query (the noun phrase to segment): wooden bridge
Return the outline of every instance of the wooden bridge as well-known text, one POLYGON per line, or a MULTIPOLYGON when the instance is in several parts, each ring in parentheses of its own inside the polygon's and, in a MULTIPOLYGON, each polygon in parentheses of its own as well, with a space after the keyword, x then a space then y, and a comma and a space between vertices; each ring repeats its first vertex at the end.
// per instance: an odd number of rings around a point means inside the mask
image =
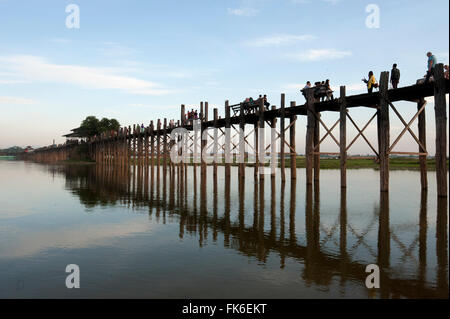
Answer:
MULTIPOLYGON (((426 159, 427 155, 425 110, 427 97, 434 97, 436 148, 435 159, 436 163, 437 192, 439 197, 447 197, 447 115, 446 96, 450 91, 450 81, 445 79, 443 73, 443 64, 438 64, 435 70, 434 81, 427 84, 418 84, 397 89, 388 90, 389 72, 381 72, 379 91, 375 93, 346 96, 346 86, 340 87, 340 98, 331 101, 319 102, 310 90, 306 105, 297 105, 293 101, 287 107, 284 94, 282 94, 279 108, 272 106, 271 110, 266 110, 261 99, 259 106, 259 110, 253 114, 246 113, 242 105, 232 116, 229 102, 225 101, 225 118, 219 118, 217 107, 213 111, 213 119, 209 119, 208 102, 200 104, 201 134, 213 127, 215 136, 205 133, 214 141, 210 146, 206 140, 200 140, 194 126, 185 118, 185 106, 181 105, 181 118, 174 126, 167 126, 167 119, 151 121, 148 127, 143 130, 138 126, 120 128, 117 132, 107 132, 88 141, 90 155, 98 163, 117 165, 122 167, 147 168, 162 167, 165 175, 168 168, 174 170, 177 166, 182 174, 192 164, 194 172, 200 163, 202 175, 206 174, 207 163, 203 159, 196 158, 176 163, 172 162, 169 155, 173 150, 186 159, 188 155, 183 153, 191 152, 197 155, 199 146, 203 155, 213 146, 213 153, 218 160, 213 163, 215 175, 219 164, 225 164, 225 175, 229 175, 231 166, 238 159, 240 177, 245 177, 245 168, 250 158, 245 150, 252 149, 255 155, 254 174, 264 180, 264 174, 258 174, 264 165, 263 158, 270 147, 272 156, 279 153, 281 180, 286 181, 286 162, 290 163, 290 179, 297 179, 296 159, 298 152, 295 145, 297 116, 307 116, 307 122, 305 154, 306 158, 306 182, 309 186, 320 178, 320 155, 339 155, 341 176, 340 182, 342 189, 347 187, 346 174, 347 154, 352 145, 359 139, 363 139, 373 151, 380 166, 380 192, 389 191, 389 155, 414 155, 420 157, 421 183, 423 189, 428 188, 426 159), (358 126, 351 116, 350 110, 359 107, 373 108, 373 114, 364 126, 358 126), (394 152, 394 148, 406 133, 410 134, 417 144, 417 152, 394 152), (414 102, 417 112, 410 121, 406 121, 394 105, 398 101, 414 102), (404 128, 391 144, 390 121, 391 109, 403 124, 404 128), (377 118, 378 144, 376 148, 364 134, 365 130, 375 118, 377 118), (339 148, 339 152, 333 153, 320 152, 320 146, 326 138, 331 138, 339 148), (266 126, 276 130, 267 146, 264 142, 264 138, 258 135, 258 131, 266 126), (181 127, 190 132, 180 148, 178 144, 181 136, 171 139, 172 132, 181 127), (329 126, 320 118, 323 112, 334 112, 338 114, 336 122, 329 126), (349 144, 347 138, 347 121, 359 132, 349 144), (411 125, 418 120, 418 136, 412 131, 411 125), (240 143, 234 143, 230 131, 240 138, 240 143), (333 131, 339 125, 339 137, 333 136, 333 131), (245 130, 247 125, 253 126, 251 132, 246 135, 245 130), (253 134, 255 143, 249 143, 249 137, 253 134), (320 137, 321 126, 325 129, 325 135, 320 137), (279 149, 275 149, 276 140, 280 145, 279 149), (276 131, 279 118, 279 131, 276 131), (289 130, 289 138, 285 136, 289 130)), ((57 161, 67 159, 74 145, 61 145, 56 147, 39 149, 24 158, 41 161, 57 161)))

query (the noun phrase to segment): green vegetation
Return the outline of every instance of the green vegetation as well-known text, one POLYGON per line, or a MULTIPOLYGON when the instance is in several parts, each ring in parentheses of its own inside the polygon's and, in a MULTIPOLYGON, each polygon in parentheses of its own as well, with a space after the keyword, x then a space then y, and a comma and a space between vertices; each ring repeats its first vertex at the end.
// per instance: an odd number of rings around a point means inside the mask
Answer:
POLYGON ((18 146, 14 146, 6 149, 0 149, 0 156, 14 156, 22 153, 26 150, 25 149, 18 146))
POLYGON ((87 159, 80 160, 74 159, 70 159, 68 160, 62 161, 59 163, 64 164, 94 164, 97 163, 93 160, 87 159))
MULTIPOLYGON (((399 157, 395 157, 390 159, 390 170, 420 170, 419 159, 417 158, 399 157)), ((379 169, 379 165, 374 159, 360 158, 353 158, 347 160, 347 169, 379 169)), ((327 159, 321 158, 320 163, 321 169, 340 169, 340 159, 327 159)), ((296 162, 297 168, 305 168, 306 164, 305 157, 303 156, 297 156, 296 162)), ((427 159, 427 169, 431 171, 435 170, 435 159, 427 159)), ((286 167, 290 167, 290 160, 288 157, 286 160, 286 167)), ((448 166, 448 160, 447 163, 448 166)))
MULTIPOLYGON (((390 158, 390 170, 420 170, 419 158, 399 157, 390 158)), ((379 169, 379 165, 374 159, 361 157, 363 158, 352 158, 347 160, 347 169, 379 169)), ((340 158, 321 158, 320 163, 321 169, 340 169, 340 158)), ((296 168, 305 168, 306 166, 305 156, 297 156, 296 161, 296 168)), ((427 159, 427 167, 428 171, 435 171, 435 159, 427 159)), ((286 156, 286 160, 285 164, 286 168, 290 168, 291 165, 289 156, 286 156)), ((255 163, 247 163, 246 166, 253 167, 255 163)), ((163 165, 164 160, 161 157, 160 161, 160 165, 163 165)), ((218 164, 220 166, 225 165, 224 161, 218 164)), ((232 166, 237 166, 237 163, 233 163, 232 166)), ((192 160, 187 165, 192 165, 192 160)), ((133 159, 129 162, 133 164, 133 159)), ((156 164, 156 157, 155 159, 155 166, 156 164)), ((169 164, 169 159, 167 163, 169 164)))
POLYGON ((100 120, 93 116, 89 116, 84 120, 83 120, 77 132, 79 134, 86 137, 92 137, 101 133, 114 130, 115 131, 120 128, 120 123, 115 119, 111 119, 103 118, 100 120))

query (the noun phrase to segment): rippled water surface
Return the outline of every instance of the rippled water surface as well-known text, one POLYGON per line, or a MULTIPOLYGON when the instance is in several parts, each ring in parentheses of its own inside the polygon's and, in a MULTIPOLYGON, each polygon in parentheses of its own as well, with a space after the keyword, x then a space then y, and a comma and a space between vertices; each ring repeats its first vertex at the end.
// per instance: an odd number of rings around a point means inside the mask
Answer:
POLYGON ((379 172, 371 170, 348 170, 348 191, 340 192, 339 171, 322 170, 320 184, 309 188, 305 185, 304 170, 299 169, 297 182, 292 183, 289 176, 284 186, 278 177, 265 176, 264 181, 254 180, 253 168, 247 168, 245 181, 240 183, 237 168, 231 168, 231 179, 225 178, 223 166, 218 168, 216 178, 212 167, 207 167, 207 178, 201 178, 200 168, 188 167, 187 171, 155 169, 131 171, 93 165, 54 166, 13 161, 0 161, 0 298, 224 298, 448 298, 448 224, 447 201, 437 199, 434 173, 429 173, 430 190, 421 193, 419 171, 396 171, 391 173, 391 191, 388 196, 379 194, 379 172), (365 269, 368 264, 378 264, 381 269, 381 289, 367 290, 365 269), (67 264, 78 264, 81 275, 81 289, 68 290, 65 285, 67 264))

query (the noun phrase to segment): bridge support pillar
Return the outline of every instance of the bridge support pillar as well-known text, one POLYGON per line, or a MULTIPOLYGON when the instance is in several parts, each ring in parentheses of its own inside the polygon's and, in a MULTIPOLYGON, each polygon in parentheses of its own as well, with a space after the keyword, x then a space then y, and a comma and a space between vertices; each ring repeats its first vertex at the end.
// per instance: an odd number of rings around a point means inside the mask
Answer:
POLYGON ((231 128, 230 109, 229 101, 227 100, 225 103, 225 121, 226 119, 225 128, 225 134, 226 132, 225 139, 225 176, 226 180, 230 178, 231 170, 231 164, 230 162, 232 158, 231 155, 231 131, 230 133, 231 128))
POLYGON ((316 112, 316 114, 314 117, 314 139, 313 143, 314 155, 313 154, 314 162, 314 182, 315 184, 319 182, 320 178, 320 128, 320 124, 319 120, 321 116, 320 112, 316 112))
POLYGON ((240 179, 245 179, 245 149, 245 118, 244 107, 242 103, 240 105, 240 111, 239 115, 240 119, 240 123, 239 128, 240 128, 239 137, 239 175, 240 179))
POLYGON ((341 188, 347 188, 347 146, 346 123, 347 116, 346 97, 346 87, 341 85, 340 90, 340 102, 339 100, 340 108, 340 176, 341 188))
POLYGON ((280 160, 281 180, 283 184, 286 180, 285 171, 285 94, 281 94, 280 115, 280 160))
MULTIPOLYGON (((291 156, 290 155, 291 169, 291 179, 296 180, 297 176, 296 157, 297 159, 296 144, 295 138, 296 132, 296 121, 297 117, 295 115, 291 115, 290 118, 290 147, 292 148, 290 152, 291 156)), ((291 100, 290 105, 291 107, 295 107, 296 102, 292 101, 291 100)))
POLYGON ((447 181, 447 123, 445 88, 445 80, 443 72, 443 64, 438 64, 435 68, 434 74, 435 86, 434 92, 435 110, 436 134, 436 155, 435 153, 436 167, 437 191, 439 197, 447 197, 448 188, 447 181))
POLYGON ((313 175, 313 168, 314 136, 315 123, 314 114, 315 105, 314 107, 315 100, 314 97, 314 93, 312 89, 309 89, 307 93, 307 123, 306 142, 305 146, 306 166, 306 181, 307 185, 312 185, 313 175))
POLYGON ((389 192, 389 159, 390 137, 389 109, 388 92, 389 72, 382 72, 380 78, 380 85, 379 89, 380 95, 380 104, 378 112, 378 131, 379 145, 380 167, 380 192, 389 192))
POLYGON ((259 128, 264 129, 259 132, 263 134, 259 134, 259 165, 259 169, 261 170, 259 176, 261 181, 264 181, 264 177, 265 153, 265 132, 264 130, 265 126, 265 122, 264 115, 265 107, 263 99, 260 99, 259 104, 259 128))
MULTIPOLYGON (((421 180, 421 186, 422 190, 426 190, 428 188, 427 171, 427 155, 419 155, 420 168, 421 180)), ((426 149, 426 121, 425 110, 419 114, 418 119, 418 126, 419 140, 426 149)), ((427 101, 423 99, 418 102, 417 107, 418 111, 420 111, 427 101)), ((419 153, 425 153, 428 151, 419 146, 419 153)))

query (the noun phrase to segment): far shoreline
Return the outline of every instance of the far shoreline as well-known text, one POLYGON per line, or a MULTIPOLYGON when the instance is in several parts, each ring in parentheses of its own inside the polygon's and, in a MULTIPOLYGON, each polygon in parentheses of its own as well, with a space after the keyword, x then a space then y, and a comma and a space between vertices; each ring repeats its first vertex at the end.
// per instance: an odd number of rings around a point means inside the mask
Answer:
MULTIPOLYGON (((420 167, 419 158, 400 157, 390 158, 390 170, 394 171, 398 170, 413 171, 419 171, 420 167)), ((347 169, 355 170, 362 169, 368 169, 379 170, 379 165, 373 158, 352 158, 347 160, 347 169)), ((340 169, 340 158, 320 158, 320 168, 326 170, 331 170, 340 169)), ((54 164, 61 165, 96 165, 97 163, 92 160, 67 160, 55 162, 54 164)), ((306 168, 305 156, 297 156, 296 163, 296 168, 306 168)), ((434 159, 427 159, 427 171, 436 171, 435 160, 434 159)), ((19 160, 13 156, 0 156, 0 160, 19 160)), ((291 168, 290 159, 286 157, 285 168, 291 168)), ((247 163, 246 167, 254 167, 254 163, 247 163)), ((224 166, 224 163, 218 163, 218 166, 224 166)), ((230 165, 233 166, 238 166, 237 162, 230 165)), ((192 166, 192 163, 188 163, 188 166, 192 166)), ((447 166, 449 165, 449 161, 447 159, 447 166)), ((161 159, 161 167, 163 163, 161 159)), ((279 162, 277 167, 280 167, 279 162)))

